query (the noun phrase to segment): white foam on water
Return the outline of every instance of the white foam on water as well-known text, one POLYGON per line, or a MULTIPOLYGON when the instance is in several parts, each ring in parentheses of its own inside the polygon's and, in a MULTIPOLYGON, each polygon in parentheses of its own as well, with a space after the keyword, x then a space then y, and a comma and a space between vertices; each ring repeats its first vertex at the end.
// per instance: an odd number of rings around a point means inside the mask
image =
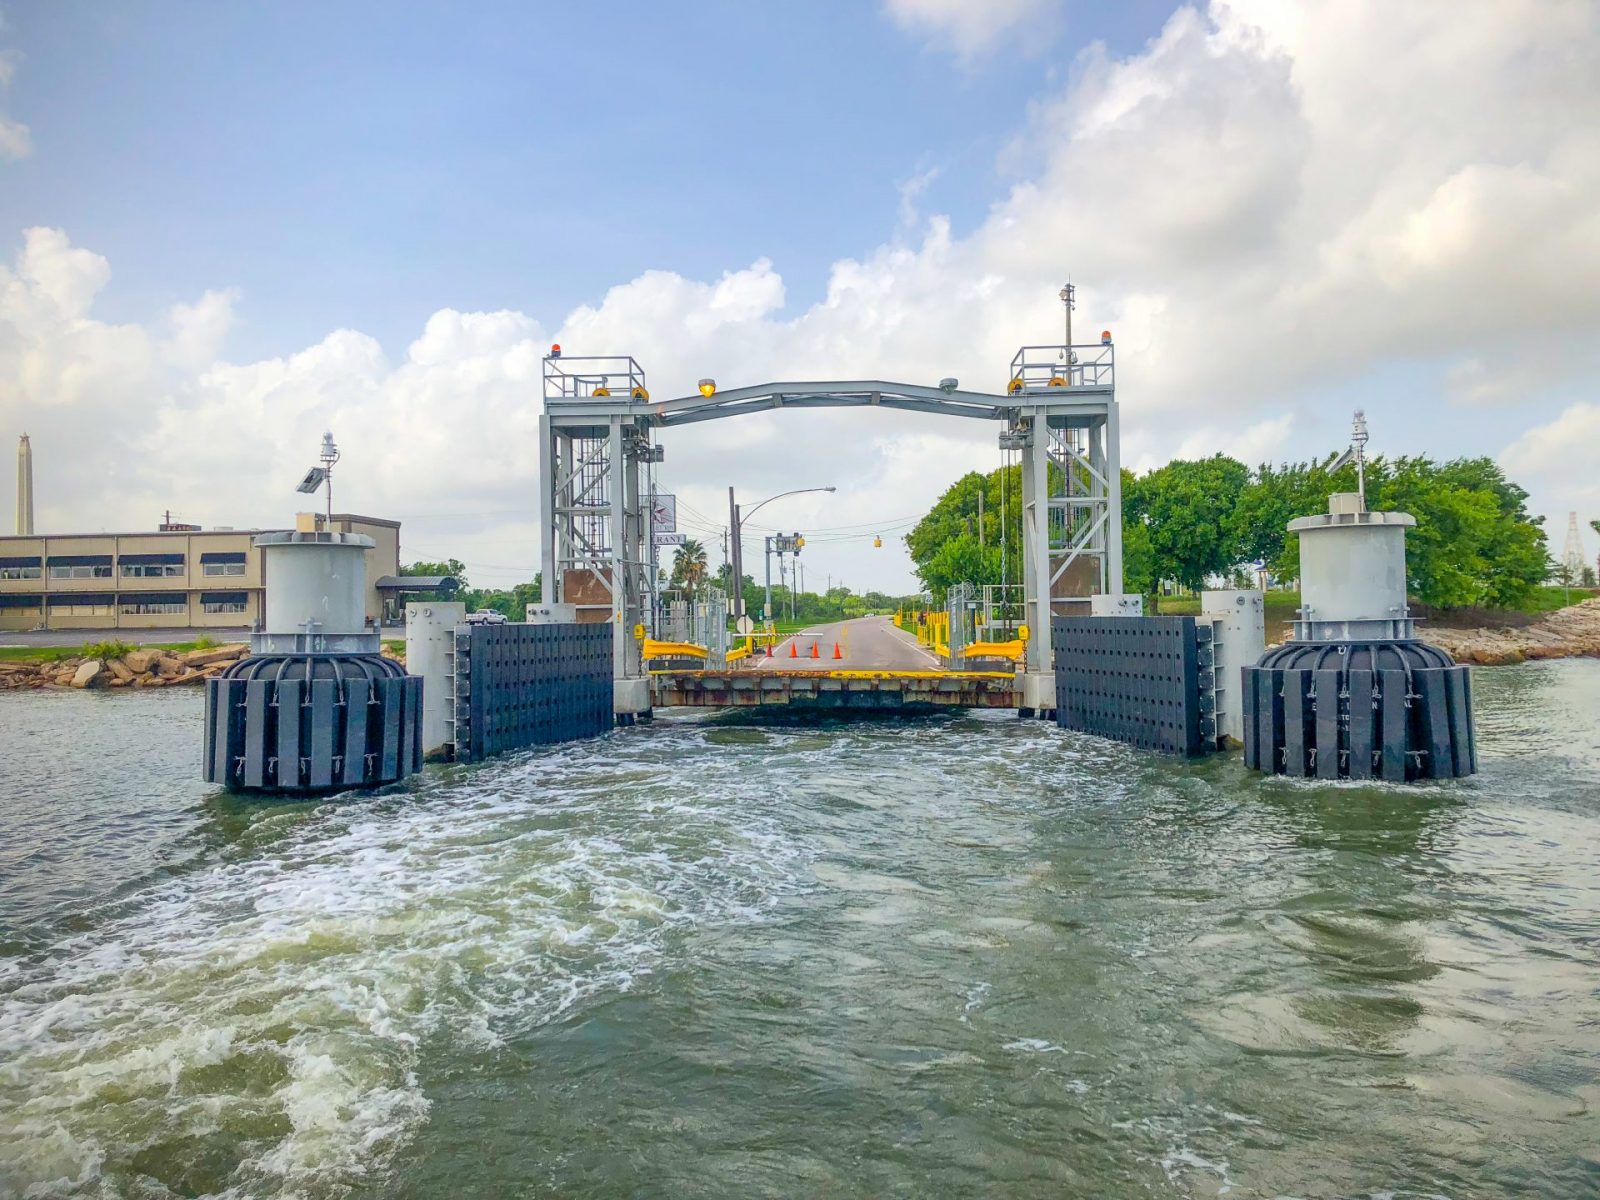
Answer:
POLYGON ((755 920, 780 896, 804 886, 807 851, 747 804, 674 800, 684 783, 656 771, 618 788, 619 745, 508 759, 451 784, 429 781, 410 797, 327 807, 253 859, 213 866, 135 897, 96 930, 60 943, 42 962, 0 964, 0 1196, 123 1195, 197 1159, 196 1144, 209 1145, 221 1177, 205 1180, 213 1194, 236 1197, 332 1195, 381 1176, 429 1115, 417 1070, 430 1043, 487 1050, 600 994, 627 990, 652 971, 670 933, 709 923, 755 920), (166 1164, 133 1170, 139 1154, 166 1164))
POLYGON ((970 1023, 970 1014, 983 1006, 991 990, 991 984, 987 981, 979 980, 966 993, 963 1011, 959 1018, 961 1023, 970 1023))
POLYGON ((1230 1193, 1234 1187, 1229 1172, 1227 1160, 1213 1161, 1204 1157, 1185 1145, 1177 1145, 1169 1148, 1161 1160, 1161 1166, 1170 1181, 1178 1183, 1184 1174, 1181 1168, 1189 1168, 1216 1175, 1219 1181, 1215 1192, 1219 1195, 1230 1193))
MULTIPOLYGON (((1229 1161, 1212 1150, 1210 1158, 1193 1147, 1190 1141, 1200 1135, 1211 1135, 1210 1141, 1222 1134, 1207 1118, 1206 1114, 1217 1114, 1218 1110, 1208 1105, 1186 1110, 1182 1115, 1148 1116, 1113 1122, 1112 1129, 1144 1135, 1155 1146, 1165 1145, 1165 1149, 1148 1155, 1137 1151, 1139 1157, 1156 1162, 1170 1183, 1188 1189, 1190 1185, 1188 1177, 1198 1171, 1215 1177, 1214 1194, 1229 1194, 1236 1184, 1231 1175, 1229 1161)), ((1229 1122, 1258 1125, 1263 1123, 1231 1113, 1221 1113, 1229 1122)))
POLYGON ((1035 1053, 1059 1053, 1064 1055, 1074 1053, 1068 1049, 1042 1039, 1032 1038, 1019 1038, 1002 1045, 1003 1050, 1012 1052, 1035 1053))

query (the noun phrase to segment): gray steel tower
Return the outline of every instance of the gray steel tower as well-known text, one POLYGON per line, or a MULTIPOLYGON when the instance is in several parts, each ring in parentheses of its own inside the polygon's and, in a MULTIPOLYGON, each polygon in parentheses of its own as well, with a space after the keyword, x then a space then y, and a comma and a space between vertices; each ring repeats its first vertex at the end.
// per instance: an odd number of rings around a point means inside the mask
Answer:
POLYGON ((34 532, 34 521, 32 459, 30 440, 24 432, 19 441, 17 468, 16 535, 31 536, 34 532))

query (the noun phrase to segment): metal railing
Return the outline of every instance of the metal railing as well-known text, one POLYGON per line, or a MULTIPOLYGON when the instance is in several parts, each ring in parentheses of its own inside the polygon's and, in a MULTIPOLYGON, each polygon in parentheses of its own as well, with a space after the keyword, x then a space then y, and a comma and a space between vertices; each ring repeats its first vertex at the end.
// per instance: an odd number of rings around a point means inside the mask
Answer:
POLYGON ((543 384, 545 400, 576 400, 614 398, 648 399, 645 372, 631 356, 547 357, 543 361, 543 384))
POLYGON ((1012 361, 1008 393, 1029 392, 1078 387, 1110 388, 1114 386, 1114 351, 1111 342, 1075 346, 1049 345, 1025 346, 1018 350, 1012 361))

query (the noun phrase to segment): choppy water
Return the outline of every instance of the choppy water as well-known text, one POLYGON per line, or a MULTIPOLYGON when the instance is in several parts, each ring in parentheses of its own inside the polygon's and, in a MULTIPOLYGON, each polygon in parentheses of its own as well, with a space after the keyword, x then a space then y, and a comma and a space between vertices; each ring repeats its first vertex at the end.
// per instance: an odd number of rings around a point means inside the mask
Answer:
POLYGON ((1184 765, 1000 715, 758 729, 685 715, 583 744, 430 774, 386 795, 311 805, 241 804, 197 782, 201 700, 195 693, 0 695, 0 1196, 1212 1196, 1581 1197, 1600 1190, 1600 663, 1563 661, 1478 672, 1483 773, 1473 781, 1412 789, 1260 782, 1231 759, 1184 765))

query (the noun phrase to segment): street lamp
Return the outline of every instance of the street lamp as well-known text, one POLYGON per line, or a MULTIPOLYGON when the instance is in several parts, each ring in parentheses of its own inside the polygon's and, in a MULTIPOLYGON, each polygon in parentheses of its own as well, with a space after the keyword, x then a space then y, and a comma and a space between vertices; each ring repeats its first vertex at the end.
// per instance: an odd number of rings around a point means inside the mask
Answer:
MULTIPOLYGON (((742 522, 745 516, 752 515, 769 503, 792 495, 821 492, 834 493, 837 487, 826 486, 790 490, 764 499, 751 508, 748 514, 742 512, 741 506, 736 503, 734 488, 729 486, 731 555, 732 578, 730 582, 733 589, 735 622, 745 615, 742 582, 742 522)), ((766 562, 766 587, 765 610, 769 614, 771 610, 770 553, 766 562)))

